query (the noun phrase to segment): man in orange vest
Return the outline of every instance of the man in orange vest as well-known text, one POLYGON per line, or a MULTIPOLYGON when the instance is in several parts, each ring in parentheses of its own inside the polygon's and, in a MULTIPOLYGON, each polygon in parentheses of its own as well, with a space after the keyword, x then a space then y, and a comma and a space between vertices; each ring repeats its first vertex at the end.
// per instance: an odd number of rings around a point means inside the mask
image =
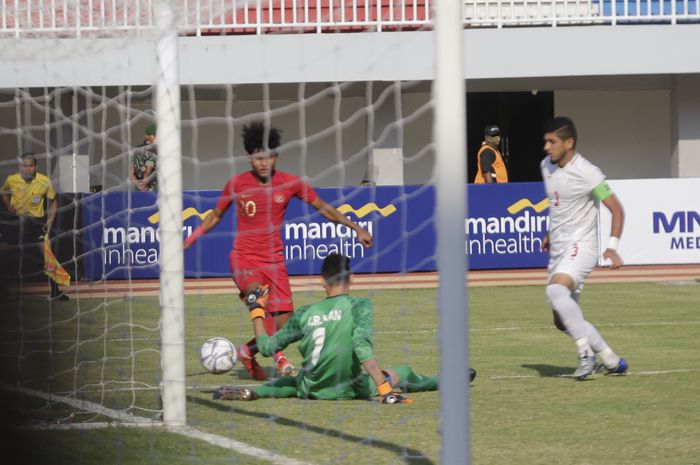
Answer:
POLYGON ((487 125, 484 130, 484 141, 477 155, 478 167, 474 183, 478 184, 489 183, 504 183, 508 182, 508 176, 506 167, 501 154, 498 149, 501 139, 499 126, 494 125, 487 125))

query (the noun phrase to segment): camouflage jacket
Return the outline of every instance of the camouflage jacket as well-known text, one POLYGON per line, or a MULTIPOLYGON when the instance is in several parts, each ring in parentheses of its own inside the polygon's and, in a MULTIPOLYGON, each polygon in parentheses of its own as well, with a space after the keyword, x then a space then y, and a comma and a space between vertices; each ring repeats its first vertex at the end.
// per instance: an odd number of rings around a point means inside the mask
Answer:
MULTIPOLYGON (((155 144, 141 144, 132 151, 131 163, 134 169, 135 177, 139 180, 143 180, 148 167, 152 167, 156 170, 157 156, 157 148, 155 144)), ((157 191, 157 178, 154 173, 148 185, 148 191, 157 191)))

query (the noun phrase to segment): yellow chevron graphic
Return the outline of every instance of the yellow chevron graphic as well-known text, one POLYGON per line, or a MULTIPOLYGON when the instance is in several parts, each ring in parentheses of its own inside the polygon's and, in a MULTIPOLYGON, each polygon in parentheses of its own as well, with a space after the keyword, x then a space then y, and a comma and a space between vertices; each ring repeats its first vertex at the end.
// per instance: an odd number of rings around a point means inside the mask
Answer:
POLYGON ((380 208, 375 202, 371 202, 364 205, 360 208, 356 210, 348 204, 344 204, 339 207, 338 211, 344 214, 348 212, 353 212, 359 219, 374 211, 378 211, 382 216, 386 217, 392 214, 396 211, 396 207, 390 204, 382 208, 380 208))
MULTIPOLYGON (((183 211, 181 215, 183 221, 193 216, 199 216, 199 218, 203 220, 206 217, 212 212, 212 208, 208 210, 203 213, 199 213, 194 207, 189 207, 183 211)), ((148 221, 154 224, 159 222, 160 216, 159 212, 158 212, 148 217, 148 221)))
POLYGON ((514 214, 528 207, 532 208, 535 212, 539 213, 543 211, 549 207, 549 202, 548 198, 544 198, 543 200, 538 203, 533 205, 529 199, 523 198, 514 203, 506 209, 509 213, 514 214))

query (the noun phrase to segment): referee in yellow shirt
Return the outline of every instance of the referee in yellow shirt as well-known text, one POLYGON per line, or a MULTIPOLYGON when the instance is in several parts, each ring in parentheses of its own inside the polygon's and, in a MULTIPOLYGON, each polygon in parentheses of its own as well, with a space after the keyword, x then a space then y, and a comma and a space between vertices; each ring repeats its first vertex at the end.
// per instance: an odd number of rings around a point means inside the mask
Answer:
MULTIPOLYGON (((23 270, 22 262, 33 260, 40 263, 40 269, 43 270, 43 236, 51 232, 58 209, 58 200, 50 180, 46 175, 37 172, 37 160, 33 153, 28 153, 21 156, 19 164, 19 172, 8 176, 2 186, 2 199, 12 220, 13 227, 6 228, 5 234, 10 236, 2 240, 16 247, 20 255, 19 275, 27 275, 23 270), (48 216, 47 213, 47 199, 48 201, 48 216)), ((55 300, 69 300, 68 296, 60 291, 56 282, 49 278, 51 288, 50 299, 55 300)))

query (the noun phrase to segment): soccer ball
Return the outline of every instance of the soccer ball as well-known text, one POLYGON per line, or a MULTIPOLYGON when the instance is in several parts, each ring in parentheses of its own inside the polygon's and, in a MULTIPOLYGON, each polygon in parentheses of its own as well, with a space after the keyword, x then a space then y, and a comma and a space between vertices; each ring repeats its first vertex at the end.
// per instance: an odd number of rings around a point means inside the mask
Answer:
POLYGON ((201 347, 200 352, 200 361, 203 367, 212 374, 219 374, 227 372, 233 368, 237 361, 237 353, 234 345, 228 339, 221 337, 212 337, 205 342, 201 347))

